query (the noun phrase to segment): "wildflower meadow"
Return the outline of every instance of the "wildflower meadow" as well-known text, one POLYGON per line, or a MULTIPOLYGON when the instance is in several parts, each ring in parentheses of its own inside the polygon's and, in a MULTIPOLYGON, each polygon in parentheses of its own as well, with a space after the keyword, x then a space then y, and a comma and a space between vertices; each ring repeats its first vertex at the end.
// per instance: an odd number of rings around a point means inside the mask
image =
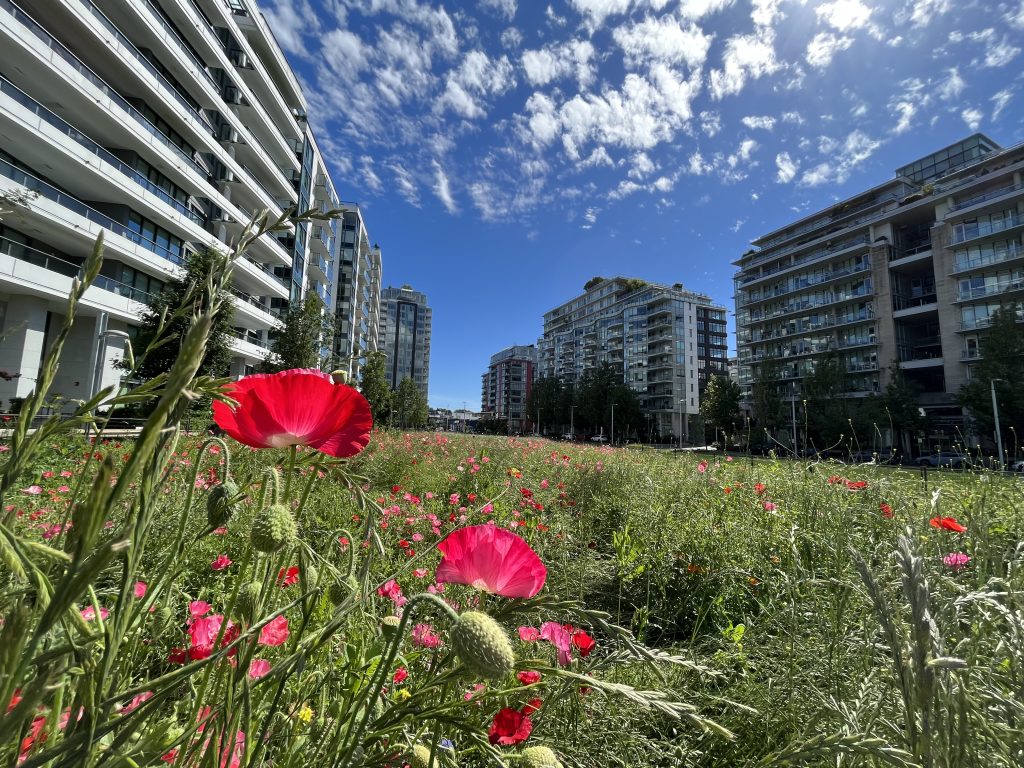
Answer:
MULTIPOLYGON (((393 766, 840 766, 1019 766, 1024 764, 1024 482, 990 473, 911 472, 885 467, 583 446, 539 440, 377 430, 361 393, 319 371, 299 370, 229 382, 195 376, 230 258, 226 257, 212 283, 195 287, 189 330, 172 370, 129 392, 106 390, 67 418, 33 422, 53 378, 67 326, 58 335, 35 392, 0 448, 0 758, 7 766, 393 766), (144 402, 151 413, 142 431, 127 438, 107 435, 94 410, 101 401, 111 410, 144 402), (199 407, 221 435, 185 433, 182 419, 199 407)), ((68 321, 100 258, 99 247, 71 301, 68 321)), ((277 224, 257 221, 253 235, 277 224)))

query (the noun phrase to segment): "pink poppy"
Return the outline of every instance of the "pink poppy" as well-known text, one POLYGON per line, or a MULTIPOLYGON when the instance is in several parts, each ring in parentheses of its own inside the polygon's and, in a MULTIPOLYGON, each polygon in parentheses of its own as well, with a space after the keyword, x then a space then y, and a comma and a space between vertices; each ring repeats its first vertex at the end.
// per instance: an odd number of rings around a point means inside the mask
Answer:
POLYGON ((510 598, 531 598, 540 591, 546 580, 546 568, 537 555, 523 539, 511 532, 493 525, 486 524, 463 528, 455 531, 437 545, 443 556, 435 574, 436 581, 469 585, 482 590, 510 598))
POLYGON ((558 650, 558 663, 563 666, 568 665, 572 659, 571 653, 572 641, 572 636, 570 632, 566 630, 564 626, 556 622, 549 622, 542 623, 541 632, 541 638, 546 640, 556 646, 558 650))
POLYGON ((259 644, 269 646, 277 646, 282 644, 289 638, 289 631, 287 618, 280 614, 261 629, 258 641, 259 644))
POLYGON ((708 461, 700 461, 697 466, 697 471, 702 474, 706 472, 708 468, 708 461))
POLYGON ((212 609, 212 606, 208 603, 204 601, 192 601, 189 605, 189 613, 194 618, 204 616, 212 609))
POLYGON ((491 744, 509 746, 523 742, 528 738, 532 730, 532 722, 528 716, 514 709, 504 708, 496 714, 488 732, 488 739, 491 744))
POLYGON ((37 485, 32 485, 22 490, 23 493, 30 495, 39 495, 44 491, 41 487, 37 485))
POLYGON ((257 680, 266 675, 271 670, 271 666, 270 662, 262 659, 253 659, 250 664, 248 672, 249 677, 254 680, 257 680))
POLYGON ((534 642, 540 639, 541 635, 539 630, 533 627, 525 626, 520 626, 518 629, 519 638, 524 642, 534 642))
POLYGON ((957 572, 967 566, 971 559, 968 555, 962 552, 956 552, 954 553, 950 553, 943 557, 943 564, 957 572))
MULTIPOLYGON (((93 606, 88 606, 81 610, 81 615, 84 620, 90 621, 96 618, 96 612, 93 606)), ((102 620, 106 620, 109 615, 109 611, 105 608, 101 607, 99 610, 99 615, 102 620)))
POLYGON ((216 614, 211 616, 196 618, 189 623, 188 631, 193 649, 203 649, 207 652, 198 658, 205 658, 212 649, 215 640, 220 631, 223 620, 223 615, 216 614))
POLYGON ((335 384, 329 374, 309 369, 293 369, 274 374, 257 374, 245 377, 230 385, 224 392, 239 403, 234 409, 219 400, 213 403, 214 420, 226 433, 241 443, 257 448, 279 448, 294 445, 305 445, 335 457, 355 456, 367 446, 373 422, 368 402, 355 388, 342 384, 335 384))
POLYGON ((286 568, 282 567, 279 571, 276 582, 279 587, 287 587, 298 583, 299 579, 299 568, 296 566, 291 566, 286 568))
POLYGON ((403 682, 407 679, 409 674, 407 669, 404 667, 400 667, 395 670, 393 677, 394 684, 399 684, 403 682))
POLYGON ((433 629, 430 624, 420 623, 415 625, 411 633, 412 642, 414 646, 428 648, 436 648, 440 646, 441 642, 441 638, 433 629))
POLYGON ((134 597, 139 598, 144 597, 147 591, 148 587, 146 583, 140 581, 135 583, 133 590, 134 597))
POLYGON ((121 710, 120 714, 125 715, 129 714, 154 695, 153 692, 148 691, 137 695, 132 699, 130 703, 124 706, 121 710))
POLYGON ((219 554, 215 560, 211 564, 211 569, 217 571, 223 570, 231 565, 233 561, 225 554, 219 554))

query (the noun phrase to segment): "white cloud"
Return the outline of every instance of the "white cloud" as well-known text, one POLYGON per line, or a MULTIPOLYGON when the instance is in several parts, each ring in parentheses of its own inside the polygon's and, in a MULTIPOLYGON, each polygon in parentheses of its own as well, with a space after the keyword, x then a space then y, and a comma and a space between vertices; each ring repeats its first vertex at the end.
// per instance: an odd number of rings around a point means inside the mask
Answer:
POLYGON ((746 219, 745 218, 741 219, 737 219, 734 224, 730 227, 731 231, 735 233, 739 231, 742 226, 746 223, 746 219))
POLYGON ((363 70, 367 68, 369 52, 362 40, 355 34, 346 29, 335 29, 323 36, 323 55, 332 70, 341 78, 353 81, 357 80, 363 70))
POLYGON ((781 152, 776 157, 777 174, 776 178, 779 183, 789 183, 795 177, 799 167, 799 163, 792 160, 788 152, 781 152))
POLYGON ((973 107, 968 107, 961 112, 961 116, 965 123, 967 124, 971 131, 977 131, 981 125, 981 121, 984 116, 983 112, 973 107))
POLYGON ((537 92, 529 97, 526 104, 526 109, 530 114, 528 124, 535 142, 540 145, 547 145, 558 136, 560 125, 556 112, 556 106, 552 99, 545 94, 537 92))
POLYGON ((777 19, 784 18, 784 14, 778 9, 781 4, 781 0, 752 0, 752 7, 751 18, 755 24, 760 27, 771 27, 777 19))
POLYGON ((503 31, 500 37, 500 41, 503 47, 510 50, 517 50, 523 41, 523 35, 516 27, 510 27, 503 31))
POLYGON ((995 121, 1013 97, 1013 92, 1009 89, 1005 89, 1000 91, 990 98, 994 105, 991 120, 995 121))
POLYGON ((776 122, 776 118, 769 116, 744 116, 741 120, 744 126, 751 130, 760 129, 771 131, 774 127, 776 122))
POLYGON ((437 108, 441 110, 448 108, 464 118, 470 119, 483 117, 486 113, 482 105, 488 97, 500 95, 514 86, 513 69, 507 57, 503 56, 499 59, 493 61, 483 51, 475 50, 468 53, 458 68, 450 72, 447 79, 445 92, 438 101, 437 108))
POLYGON ((420 204, 418 187, 414 181, 411 172, 399 163, 393 160, 385 165, 392 171, 399 194, 410 204, 418 208, 420 204))
POLYGON ((587 88, 596 77, 594 59, 596 50, 588 40, 573 40, 566 43, 537 50, 528 50, 523 53, 521 61, 528 81, 533 85, 544 85, 567 76, 574 74, 581 88, 587 88))
POLYGON ((820 69, 827 67, 838 52, 848 49, 852 45, 853 39, 849 37, 840 36, 827 32, 819 32, 808 44, 805 55, 805 59, 810 66, 820 69))
POLYGON ((627 66, 635 66, 639 63, 654 61, 673 65, 683 63, 692 69, 699 69, 705 62, 713 36, 704 34, 701 29, 692 23, 685 27, 669 15, 657 19, 649 17, 634 25, 617 27, 612 33, 614 40, 623 50, 627 66))
POLYGON ((583 216, 585 223, 581 228, 584 229, 591 229, 593 225, 597 220, 598 209, 594 207, 588 207, 583 216))
POLYGON ((556 27, 562 27, 567 23, 567 19, 564 17, 558 16, 551 5, 548 5, 545 12, 545 16, 549 25, 556 27))
POLYGON ((835 142, 828 144, 830 148, 828 152, 822 152, 832 156, 830 161, 823 162, 805 172, 800 179, 800 184, 806 186, 815 186, 826 183, 839 184, 845 183, 854 168, 869 158, 883 143, 879 140, 873 139, 859 129, 851 132, 841 143, 835 142))
POLYGON ((734 0, 684 0, 678 12, 682 18, 695 21, 713 13, 715 13, 733 5, 734 0))
POLYGON ((700 176, 711 172, 714 168, 714 166, 706 162, 699 151, 695 151, 689 158, 686 170, 688 174, 700 176))
POLYGON ((302 58, 311 58, 309 48, 303 37, 304 34, 315 36, 320 29, 318 21, 319 16, 315 13, 307 0, 299 0, 295 3, 291 0, 278 0, 272 5, 261 3, 261 10, 279 43, 287 52, 302 58))
POLYGON ((702 111, 699 116, 701 125, 701 129, 708 137, 712 137, 719 133, 722 127, 720 113, 712 111, 702 111))
POLYGON ((783 122, 799 125, 803 125, 805 121, 798 111, 789 111, 782 113, 781 118, 783 122))
POLYGON ((1004 66, 1012 61, 1020 52, 1020 48, 1012 45, 1004 39, 998 43, 987 47, 984 62, 984 66, 993 68, 1004 66))
POLYGON ((367 155, 360 158, 360 172, 362 179, 364 185, 371 191, 378 194, 382 192, 384 188, 383 183, 373 168, 373 158, 367 155))
POLYGON ((571 4, 579 14, 585 15, 595 28, 601 26, 608 16, 623 14, 628 10, 631 0, 569 0, 571 4))
POLYGON ((601 166, 614 167, 614 162, 608 153, 604 146, 598 146, 588 157, 577 164, 577 168, 585 168, 601 166))
POLYGON ((948 77, 939 85, 938 92, 940 99, 948 101, 953 100, 958 98, 966 86, 965 82, 959 73, 958 68, 954 67, 948 70, 948 77))
POLYGON ((478 0, 481 7, 492 10, 498 13, 508 20, 511 20, 515 15, 517 7, 517 0, 478 0))
POLYGON ((730 38, 726 43, 722 69, 712 70, 710 74, 710 88, 713 98, 719 100, 728 95, 739 94, 748 79, 757 79, 778 70, 780 66, 775 57, 774 46, 774 36, 770 31, 753 35, 740 35, 730 38))
POLYGON ((1009 10, 1004 17, 1008 24, 1019 29, 1024 29, 1024 0, 1022 0, 1018 8, 1009 10))
POLYGON ((841 32, 853 29, 865 28, 870 22, 872 10, 859 0, 835 0, 824 4, 815 9, 819 20, 841 32))
POLYGON ((952 0, 915 0, 911 14, 911 23, 915 26, 925 26, 931 22, 935 17, 943 15, 951 10, 952 6, 952 0))
POLYGON ((458 212, 458 207, 452 195, 450 185, 449 179, 441 165, 436 161, 433 162, 435 174, 433 189, 435 194, 445 207, 450 214, 454 214, 458 212))
POLYGON ((639 152, 634 155, 632 159, 632 165, 628 173, 629 178, 641 179, 649 175, 656 170, 657 167, 646 152, 639 152))
POLYGON ((613 201, 622 199, 642 190, 643 186, 632 181, 626 180, 622 180, 616 188, 607 195, 608 199, 613 201))

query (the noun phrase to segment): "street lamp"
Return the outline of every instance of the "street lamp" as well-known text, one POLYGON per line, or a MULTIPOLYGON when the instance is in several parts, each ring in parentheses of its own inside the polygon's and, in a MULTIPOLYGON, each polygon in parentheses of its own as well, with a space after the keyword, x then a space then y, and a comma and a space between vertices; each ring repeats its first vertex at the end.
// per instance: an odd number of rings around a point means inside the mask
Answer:
POLYGON ((1006 380, 1000 379, 991 379, 990 383, 992 404, 993 408, 997 444, 998 452, 999 466, 1000 472, 1004 466, 1004 453, 1000 425, 997 399, 995 385, 996 381, 1003 382, 1006 380))
POLYGON ((610 445, 614 445, 614 415, 615 405, 616 404, 612 403, 611 408, 611 420, 610 441, 610 445))
POLYGON ((679 405, 680 421, 679 446, 681 451, 683 448, 683 436, 685 429, 684 424, 685 416, 683 408, 685 402, 685 398, 678 400, 679 405))
POLYGON ((574 415, 575 405, 570 405, 570 433, 572 436, 571 440, 575 440, 574 421, 574 415))

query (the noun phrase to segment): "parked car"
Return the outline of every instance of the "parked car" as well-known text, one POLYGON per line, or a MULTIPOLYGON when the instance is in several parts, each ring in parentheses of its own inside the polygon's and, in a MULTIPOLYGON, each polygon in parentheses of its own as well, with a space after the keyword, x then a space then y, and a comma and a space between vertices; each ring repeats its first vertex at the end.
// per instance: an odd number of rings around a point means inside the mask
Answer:
POLYGON ((574 435, 570 433, 566 433, 566 434, 561 435, 561 439, 567 441, 572 441, 576 440, 574 435))
POLYGON ((600 435, 595 435, 590 438, 590 441, 600 443, 604 443, 608 442, 608 437, 602 434, 600 435))
POLYGON ((965 458, 963 454, 956 452, 944 451, 925 456, 919 457, 917 461, 919 466, 942 467, 957 469, 962 469, 965 463, 965 458))
POLYGON ((1012 466, 1013 471, 1024 472, 1024 460, 1015 462, 1012 466))
POLYGON ((892 464, 897 462, 897 457, 892 450, 887 448, 876 452, 863 450, 854 452, 851 456, 851 461, 861 463, 876 462, 879 464, 892 464))

